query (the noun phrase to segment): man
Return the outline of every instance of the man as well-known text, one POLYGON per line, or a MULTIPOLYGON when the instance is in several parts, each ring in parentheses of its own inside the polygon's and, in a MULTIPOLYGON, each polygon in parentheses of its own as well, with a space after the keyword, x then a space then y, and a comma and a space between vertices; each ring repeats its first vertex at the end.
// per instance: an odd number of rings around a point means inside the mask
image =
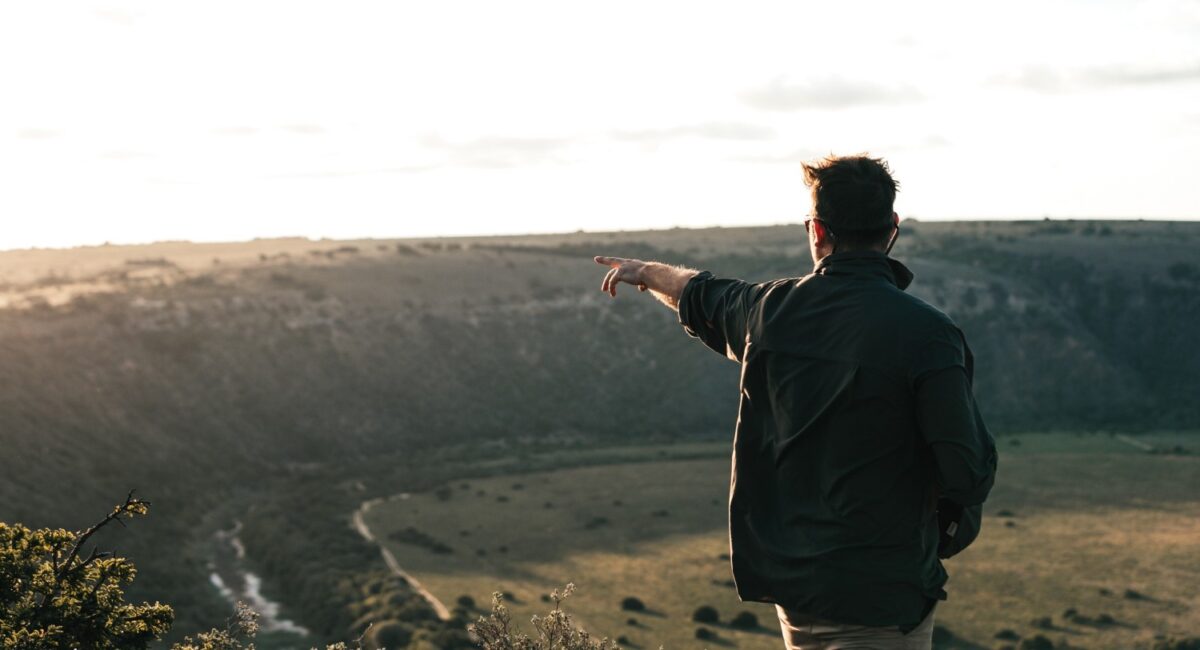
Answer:
POLYGON ((906 267, 887 256, 900 230, 893 207, 897 185, 883 159, 835 156, 804 167, 806 184, 811 188, 815 212, 805 223, 814 269, 808 276, 753 284, 655 262, 609 257, 594 258, 610 268, 601 287, 614 298, 620 282, 647 290, 676 311, 686 332, 741 365, 740 407, 735 434, 729 513, 731 564, 740 599, 775 603, 788 649, 881 648, 930 648, 935 603, 945 598, 946 573, 940 560, 968 545, 978 530, 980 508, 994 481, 996 450, 971 393, 973 359, 961 332, 945 314, 903 291, 914 277, 906 267))

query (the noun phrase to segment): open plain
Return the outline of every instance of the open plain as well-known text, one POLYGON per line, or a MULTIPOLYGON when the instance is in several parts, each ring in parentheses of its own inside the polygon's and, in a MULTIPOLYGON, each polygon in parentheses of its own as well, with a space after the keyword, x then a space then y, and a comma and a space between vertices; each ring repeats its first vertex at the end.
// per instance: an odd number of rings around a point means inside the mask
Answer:
MULTIPOLYGON (((370 510, 365 520, 400 563, 449 607, 467 608, 473 618, 487 609, 493 591, 509 593, 507 605, 520 623, 550 608, 542 596, 570 581, 580 589, 564 605, 592 633, 622 639, 626 647, 702 647, 777 648, 781 644, 772 606, 739 602, 732 587, 725 528, 729 461, 723 445, 712 445, 712 457, 663 461, 653 448, 645 449, 641 460, 534 473, 455 480, 431 491, 390 499, 370 510), (734 615, 750 611, 760 624, 749 631, 729 625, 734 615), (693 622, 694 611, 707 604, 720 614, 716 624, 693 622), (629 611, 621 602, 630 596, 643 602, 646 611, 629 611), (703 627, 716 634, 715 639, 697 640, 696 629, 703 627)), ((1165 434, 1141 436, 1132 443, 1111 434, 1032 434, 1001 437, 1000 481, 988 505, 984 531, 974 546, 946 563, 951 576, 948 601, 939 605, 940 647, 1000 647, 1040 635, 1072 647, 1125 648, 1151 645, 1159 635, 1183 636, 1200 627, 1200 461, 1194 453, 1200 436, 1165 434)))

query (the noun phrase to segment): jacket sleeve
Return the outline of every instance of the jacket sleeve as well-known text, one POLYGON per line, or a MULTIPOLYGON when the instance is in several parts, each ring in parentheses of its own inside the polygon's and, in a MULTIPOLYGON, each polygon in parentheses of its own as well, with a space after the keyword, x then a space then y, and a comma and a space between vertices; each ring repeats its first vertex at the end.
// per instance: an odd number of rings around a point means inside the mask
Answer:
POLYGON ((750 311, 766 290, 766 284, 751 284, 737 279, 718 279, 705 270, 694 277, 686 284, 679 301, 679 321, 689 335, 699 339, 708 347, 732 360, 740 362, 744 355, 750 311))
MULTIPOLYGON (((994 440, 984 423, 973 395, 971 383, 972 361, 970 352, 960 335, 961 346, 957 355, 943 356, 948 363, 927 365, 925 370, 915 381, 918 426, 935 462, 935 478, 940 496, 962 506, 975 506, 985 501, 994 483, 997 464, 997 454, 994 440)), ((932 351, 933 358, 937 359, 937 353, 932 351)))

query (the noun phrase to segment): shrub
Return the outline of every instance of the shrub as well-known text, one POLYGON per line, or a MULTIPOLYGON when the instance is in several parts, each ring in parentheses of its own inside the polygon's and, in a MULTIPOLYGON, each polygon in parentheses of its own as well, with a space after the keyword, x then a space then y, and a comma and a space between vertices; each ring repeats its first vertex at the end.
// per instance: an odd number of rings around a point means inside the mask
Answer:
POLYGON ((491 614, 468 627, 468 631, 478 639, 478 646, 484 650, 595 650, 619 650, 619 646, 607 638, 594 639, 584 630, 575 626, 570 615, 561 608, 562 601, 574 592, 574 584, 568 584, 561 593, 556 589, 551 595, 555 608, 545 616, 534 616, 532 620, 535 636, 531 637, 521 632, 512 625, 511 617, 503 603, 503 596, 499 593, 494 593, 491 614))
POLYGON ((713 607, 708 605, 704 605, 697 608, 692 615, 692 619, 694 622, 705 623, 715 623, 719 621, 719 616, 718 611, 713 607))
POLYGON ((370 631, 370 638, 374 647, 397 649, 407 646, 413 637, 413 629, 406 624, 396 621, 386 621, 372 627, 370 631))
POLYGON ((1021 636, 1011 629, 1002 629, 994 635, 994 638, 999 640, 1014 641, 1019 640, 1021 636))
POLYGON ((1178 262, 1168 266, 1168 273, 1172 280, 1193 282, 1200 280, 1200 270, 1194 266, 1185 262, 1178 262))
POLYGON ((476 604, 474 600, 471 596, 467 595, 460 595, 457 600, 457 604, 467 609, 475 609, 476 604))
MULTIPOLYGON (((4 588, 0 590, 0 648, 7 650, 144 650, 168 631, 175 617, 172 607, 161 603, 133 605, 125 602, 124 588, 133 582, 137 570, 130 560, 93 548, 85 553, 84 548, 93 535, 111 523, 148 515, 150 502, 135 498, 132 492, 99 523, 77 533, 61 529, 30 529, 23 526, 0 523, 0 576, 5 576, 4 588)), ((171 646, 171 650, 253 650, 252 640, 259 630, 258 614, 243 603, 237 603, 236 612, 224 627, 190 636, 171 646)), ((351 650, 345 643, 328 645, 325 650, 351 650)))
POLYGON ((1168 638, 1157 641, 1153 646, 1152 650, 1200 650, 1200 637, 1191 637, 1189 638, 1168 638))
POLYGON ((1034 637, 1023 640, 1019 646, 1020 650, 1054 650, 1054 645, 1052 641, 1043 635, 1037 635, 1034 637))
POLYGON ((742 611, 733 617, 729 625, 734 628, 746 630, 755 629, 759 626, 757 616, 749 611, 742 611))
POLYGON ((698 627, 695 631, 695 638, 702 640, 713 640, 717 638, 717 634, 714 631, 704 627, 698 627))
POLYGON ((629 611, 645 611, 646 607, 643 601, 635 597, 627 597, 622 600, 621 605, 622 610, 629 611))
POLYGON ((453 553, 453 549, 444 543, 421 531, 411 526, 399 531, 394 531, 387 536, 397 542, 411 545, 423 548, 433 553, 441 555, 453 553))
POLYGON ((0 590, 0 639, 5 647, 63 650, 80 647, 100 650, 142 648, 168 631, 174 619, 174 612, 168 605, 144 603, 137 605, 124 602, 123 588, 132 583, 137 571, 131 561, 94 549, 85 552, 84 547, 93 535, 108 525, 148 514, 150 504, 134 497, 131 491, 123 504, 117 506, 103 520, 83 531, 73 532, 62 529, 32 530, 20 525, 0 524, 0 575, 5 577, 4 588, 0 590))

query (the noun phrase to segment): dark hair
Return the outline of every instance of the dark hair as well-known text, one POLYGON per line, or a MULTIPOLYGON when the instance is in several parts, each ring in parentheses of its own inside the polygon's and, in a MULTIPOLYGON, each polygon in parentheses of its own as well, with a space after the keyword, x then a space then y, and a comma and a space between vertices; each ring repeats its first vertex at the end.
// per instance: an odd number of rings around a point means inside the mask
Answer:
POLYGON ((840 249, 869 248, 886 244, 893 230, 893 204, 900 184, 892 177, 890 168, 885 160, 861 154, 852 156, 830 156, 814 163, 803 163, 805 183, 812 191, 815 216, 832 231, 840 249))

